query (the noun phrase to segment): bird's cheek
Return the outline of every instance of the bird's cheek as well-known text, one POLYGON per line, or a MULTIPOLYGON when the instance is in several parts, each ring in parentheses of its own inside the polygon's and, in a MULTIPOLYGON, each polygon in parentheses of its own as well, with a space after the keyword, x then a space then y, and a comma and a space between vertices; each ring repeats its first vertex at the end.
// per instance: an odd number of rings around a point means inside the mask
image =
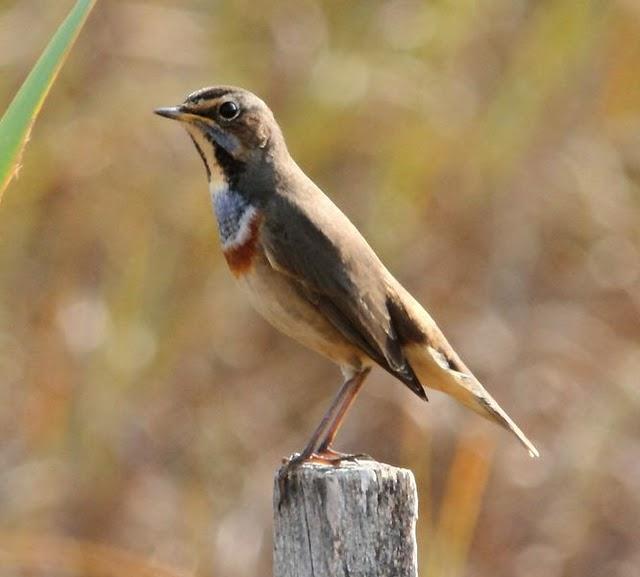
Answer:
POLYGON ((208 137, 229 153, 231 156, 236 157, 241 151, 241 144, 238 138, 233 134, 215 125, 209 125, 207 132, 208 137))

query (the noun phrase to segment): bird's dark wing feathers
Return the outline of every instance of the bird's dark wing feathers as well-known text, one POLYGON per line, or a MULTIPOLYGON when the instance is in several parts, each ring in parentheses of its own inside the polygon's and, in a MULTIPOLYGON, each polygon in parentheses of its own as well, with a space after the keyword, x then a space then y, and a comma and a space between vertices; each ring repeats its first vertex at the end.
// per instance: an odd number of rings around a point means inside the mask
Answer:
MULTIPOLYGON (((313 216, 327 214, 320 210, 311 213, 287 197, 276 196, 270 202, 268 216, 263 221, 261 238, 268 258, 274 268, 290 277, 302 295, 312 304, 351 342, 406 385, 421 398, 426 399, 426 394, 404 354, 387 305, 388 300, 387 289, 381 277, 377 257, 344 215, 331 204, 328 214, 337 218, 335 222, 318 225, 313 216), (339 248, 329 235, 337 226, 340 230, 342 243, 339 248)), ((330 203, 324 196, 317 200, 330 203)))

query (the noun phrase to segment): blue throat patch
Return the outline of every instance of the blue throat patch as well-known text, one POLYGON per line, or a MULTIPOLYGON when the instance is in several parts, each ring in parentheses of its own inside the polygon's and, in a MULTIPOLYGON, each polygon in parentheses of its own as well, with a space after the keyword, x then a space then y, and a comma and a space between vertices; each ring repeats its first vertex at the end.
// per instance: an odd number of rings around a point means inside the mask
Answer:
POLYGON ((224 190, 213 195, 212 201, 214 210, 218 223, 220 239, 223 244, 233 241, 240 231, 241 219, 245 212, 251 208, 251 204, 240 195, 232 190, 224 190))

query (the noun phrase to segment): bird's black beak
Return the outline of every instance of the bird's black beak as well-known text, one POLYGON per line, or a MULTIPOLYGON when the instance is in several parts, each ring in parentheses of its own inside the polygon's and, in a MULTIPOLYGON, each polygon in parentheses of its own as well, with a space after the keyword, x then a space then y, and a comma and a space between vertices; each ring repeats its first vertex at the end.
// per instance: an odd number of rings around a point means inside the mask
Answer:
POLYGON ((164 107, 155 109, 154 113, 160 116, 171 119, 179 120, 184 119, 187 113, 182 106, 175 106, 171 107, 164 107))

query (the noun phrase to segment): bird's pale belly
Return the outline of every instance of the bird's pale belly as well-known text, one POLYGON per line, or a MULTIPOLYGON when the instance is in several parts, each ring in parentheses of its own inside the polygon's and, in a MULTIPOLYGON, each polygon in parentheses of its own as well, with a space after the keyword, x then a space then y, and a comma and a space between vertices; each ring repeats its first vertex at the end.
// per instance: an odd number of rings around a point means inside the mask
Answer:
POLYGON ((251 269, 241 276, 237 277, 242 288, 257 311, 278 330, 311 349, 325 356, 345 369, 359 369, 363 366, 371 364, 371 360, 357 348, 345 339, 341 333, 305 299, 301 296, 288 278, 272 268, 262 250, 257 250, 251 269))

